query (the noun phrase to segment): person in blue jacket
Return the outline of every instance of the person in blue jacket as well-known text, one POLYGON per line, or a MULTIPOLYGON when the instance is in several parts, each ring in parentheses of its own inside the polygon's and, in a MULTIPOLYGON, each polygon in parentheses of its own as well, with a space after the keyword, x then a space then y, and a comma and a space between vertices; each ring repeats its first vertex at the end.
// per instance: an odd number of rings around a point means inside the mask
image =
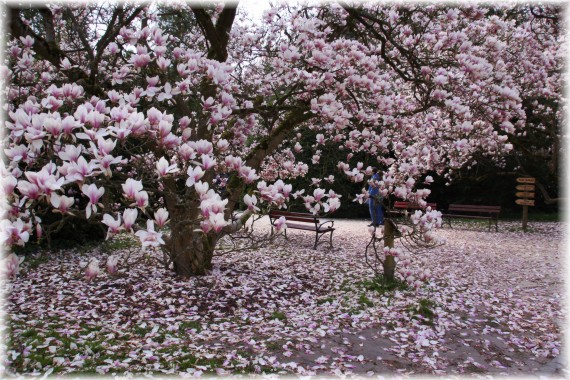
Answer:
MULTIPOLYGON (((377 227, 384 224, 384 218, 382 204, 382 197, 379 192, 379 188, 374 186, 369 182, 368 192, 369 196, 369 206, 372 223, 368 225, 377 227)), ((372 169, 373 174, 370 181, 380 181, 381 179, 380 175, 377 168, 372 169)))

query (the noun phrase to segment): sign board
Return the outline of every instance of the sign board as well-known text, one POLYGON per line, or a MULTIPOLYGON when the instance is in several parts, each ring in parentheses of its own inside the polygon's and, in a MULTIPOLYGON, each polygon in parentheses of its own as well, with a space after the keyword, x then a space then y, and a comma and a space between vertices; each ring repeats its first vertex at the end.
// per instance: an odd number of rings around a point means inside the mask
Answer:
POLYGON ((536 180, 534 177, 520 177, 515 180, 519 183, 534 184, 536 180))
POLYGON ((534 200, 524 199, 519 199, 515 200, 515 203, 519 205, 528 206, 534 206, 534 200))
POLYGON ((534 191, 535 187, 534 185, 517 185, 516 188, 516 190, 521 191, 534 191))
POLYGON ((535 197, 535 193, 533 192, 516 192, 516 194, 515 195, 520 198, 533 198, 535 197))

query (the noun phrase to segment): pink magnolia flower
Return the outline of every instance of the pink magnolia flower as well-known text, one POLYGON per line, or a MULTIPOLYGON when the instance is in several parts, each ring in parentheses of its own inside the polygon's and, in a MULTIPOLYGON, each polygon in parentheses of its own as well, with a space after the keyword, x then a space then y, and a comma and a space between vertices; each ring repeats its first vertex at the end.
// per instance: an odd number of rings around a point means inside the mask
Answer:
POLYGON ((80 125, 72 116, 66 116, 61 122, 61 128, 63 131, 65 135, 72 135, 73 131, 81 126, 80 125))
POLYGON ((171 61, 170 60, 163 57, 159 57, 156 62, 160 70, 164 71, 167 70, 170 66, 171 65, 171 61))
POLYGON ((251 196, 247 194, 244 197, 244 202, 248 208, 248 210, 250 210, 254 212, 255 213, 260 211, 259 207, 256 206, 257 202, 257 197, 254 195, 251 196))
POLYGON ((218 141, 216 145, 220 152, 226 152, 230 145, 228 141, 224 139, 222 139, 218 141))
POLYGON ((4 270, 7 277, 10 278, 16 277, 19 272, 19 267, 20 263, 24 260, 24 257, 20 258, 16 255, 16 254, 12 253, 4 260, 4 270))
POLYGON ((145 191, 140 191, 135 194, 135 205, 143 211, 147 207, 149 203, 148 200, 149 200, 148 193, 145 191))
POLYGON ((259 177, 256 173, 256 170, 245 166, 244 166, 240 168, 239 172, 239 176, 248 184, 253 182, 260 178, 259 177))
POLYGON ((200 225, 201 229, 204 233, 208 233, 209 232, 212 230, 212 226, 209 220, 210 219, 206 219, 206 220, 200 222, 200 225))
POLYGON ((213 168, 216 164, 217 163, 215 159, 208 155, 203 155, 202 158, 202 166, 203 170, 207 170, 213 168))
POLYGON ((51 204, 58 210, 54 210, 54 212, 58 212, 62 214, 64 214, 68 213, 71 207, 74 203, 74 198, 72 197, 68 197, 64 195, 60 196, 58 194, 54 193, 50 195, 50 200, 51 204))
POLYGON ((125 184, 122 185, 123 192, 126 198, 130 200, 131 200, 135 199, 135 195, 143 189, 142 181, 138 181, 131 178, 128 178, 125 183, 125 184))
POLYGON ((148 219, 147 222, 147 230, 140 230, 135 233, 136 236, 138 236, 141 242, 143 249, 149 246, 157 247, 166 243, 164 241, 162 238, 162 234, 155 231, 154 228, 154 224, 153 220, 148 219))
POLYGON ((118 271, 118 257, 114 256, 109 256, 106 262, 106 268, 109 274, 113 275, 117 273, 118 271))
POLYGON ((195 183, 194 187, 197 193, 201 195, 206 195, 209 189, 209 184, 206 182, 199 181, 195 183))
POLYGON ((33 200, 38 198, 42 195, 41 194, 39 187, 36 185, 27 181, 19 181, 17 187, 21 194, 26 197, 33 200))
POLYGON ((212 153, 213 151, 213 147, 212 143, 206 140, 198 140, 192 144, 197 153, 203 155, 208 155, 212 153))
POLYGON ((213 230, 217 233, 221 232, 223 228, 229 224, 229 222, 225 220, 223 215, 222 213, 218 213, 216 214, 210 215, 209 220, 213 230))
POLYGON ((41 193, 49 196, 52 192, 60 189, 65 182, 65 178, 57 178, 51 173, 55 171, 55 166, 48 167, 46 166, 38 172, 26 172, 24 173, 28 180, 33 184, 37 185, 41 193))
POLYGON ((197 166, 198 167, 189 167, 187 171, 188 177, 186 184, 187 187, 192 187, 199 179, 203 177, 204 173, 204 172, 201 167, 197 166))
POLYGON ((66 56, 61 62, 61 69, 64 70, 68 70, 74 67, 70 62, 68 58, 66 56))
POLYGON ((123 211, 123 225, 126 231, 132 231, 132 227, 135 223, 138 216, 138 210, 129 208, 123 211))
POLYGON ((57 155, 64 161, 77 162, 77 161, 81 155, 81 145, 67 145, 63 148, 64 149, 59 151, 57 155))
POLYGON ((32 37, 28 35, 24 36, 26 37, 20 37, 20 40, 25 47, 27 48, 31 48, 33 45, 35 40, 32 37))
POLYGON ((98 150, 101 155, 105 155, 110 154, 113 149, 115 148, 116 144, 116 140, 110 139, 104 139, 103 137, 99 137, 97 141, 97 144, 98 150))
POLYGON ((2 172, 2 180, 0 183, 1 187, 2 185, 3 194, 6 198, 12 195, 14 190, 16 187, 18 182, 16 178, 12 175, 11 174, 2 172))
POLYGON ((88 164, 84 157, 80 156, 77 160, 77 162, 71 162, 66 177, 67 181, 73 182, 77 181, 82 182, 85 178, 97 174, 93 171, 98 167, 97 162, 91 161, 88 164))
POLYGON ((202 215, 207 218, 214 214, 223 214, 225 207, 228 203, 228 199, 222 200, 216 193, 215 196, 211 198, 205 199, 201 202, 200 207, 202 215))
POLYGON ((133 56, 132 61, 132 62, 136 68, 140 68, 145 66, 152 60, 149 54, 144 53, 142 54, 137 54, 133 56))
POLYGON ((100 272, 99 264, 99 260, 97 259, 92 259, 88 265, 85 272, 85 278, 87 282, 91 282, 100 272))
POLYGON ((168 211, 164 208, 161 208, 156 211, 154 215, 154 219, 159 227, 164 227, 164 226, 168 221, 169 215, 168 211))
POLYGON ((168 161, 163 157, 162 156, 156 164, 157 172, 160 177, 162 177, 168 174, 170 174, 175 173, 179 171, 176 164, 171 165, 170 166, 168 161))
POLYGON ((112 236, 120 232, 123 227, 121 225, 121 216, 119 213, 116 220, 110 215, 108 214, 104 214, 103 217, 102 223, 108 226, 108 232, 106 238, 107 239, 112 236))
POLYGON ((28 242, 30 235, 29 231, 33 228, 30 222, 24 223, 19 217, 16 221, 11 221, 7 219, 3 219, 0 223, 0 240, 3 244, 9 246, 14 245, 24 246, 28 242))
POLYGON ((162 101, 172 99, 172 97, 179 94, 180 90, 178 88, 174 88, 169 84, 171 83, 166 83, 164 87, 163 92, 160 93, 157 98, 158 101, 162 101))
POLYGON ((111 155, 106 155, 97 159, 93 160, 93 162, 97 164, 98 168, 100 168, 102 173, 107 177, 111 177, 112 175, 111 165, 115 165, 124 162, 122 158, 122 156, 115 157, 111 155))
POLYGON ((287 227, 286 221, 285 217, 280 217, 275 223, 275 225, 274 225, 276 233, 278 233, 285 230, 287 227))
POLYGON ((315 199, 315 201, 320 202, 323 197, 324 197, 326 193, 324 189, 318 188, 316 190, 315 188, 313 195, 315 199))
MULTIPOLYGON (((97 208, 96 206, 101 198, 105 191, 104 187, 99 188, 94 184, 89 185, 85 184, 82 187, 82 192, 89 198, 89 202, 86 208, 86 216, 88 219, 91 215, 91 212, 97 212, 97 208)), ((100 203, 99 206, 103 207, 100 203)))
POLYGON ((340 206, 341 204, 340 200, 337 198, 329 198, 328 201, 328 211, 333 212, 337 210, 340 206))
POLYGON ((154 107, 151 107, 147 112, 147 116, 148 122, 152 125, 158 125, 161 120, 162 120, 163 114, 159 110, 154 107))

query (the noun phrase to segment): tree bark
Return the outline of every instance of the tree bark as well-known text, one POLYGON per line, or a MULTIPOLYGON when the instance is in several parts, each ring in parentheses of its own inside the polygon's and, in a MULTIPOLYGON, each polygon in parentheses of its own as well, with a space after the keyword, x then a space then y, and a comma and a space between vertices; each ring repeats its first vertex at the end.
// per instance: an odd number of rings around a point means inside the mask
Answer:
POLYGON ((176 274, 183 277, 187 277, 206 274, 212 267, 212 262, 215 244, 216 244, 216 236, 211 234, 206 234, 199 230, 189 231, 188 226, 178 226, 172 227, 172 235, 167 245, 168 250, 173 263, 176 274))

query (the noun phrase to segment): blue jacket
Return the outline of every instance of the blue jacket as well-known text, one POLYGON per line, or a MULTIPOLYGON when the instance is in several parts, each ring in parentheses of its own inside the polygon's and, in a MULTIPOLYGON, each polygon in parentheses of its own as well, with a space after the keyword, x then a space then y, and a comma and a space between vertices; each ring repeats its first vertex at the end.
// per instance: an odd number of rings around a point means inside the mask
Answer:
MULTIPOLYGON (((380 188, 369 185, 368 191, 369 195, 370 196, 374 196, 379 194, 379 189, 380 188)), ((377 173, 372 176, 371 180, 380 181, 381 179, 380 175, 381 174, 377 173)))

